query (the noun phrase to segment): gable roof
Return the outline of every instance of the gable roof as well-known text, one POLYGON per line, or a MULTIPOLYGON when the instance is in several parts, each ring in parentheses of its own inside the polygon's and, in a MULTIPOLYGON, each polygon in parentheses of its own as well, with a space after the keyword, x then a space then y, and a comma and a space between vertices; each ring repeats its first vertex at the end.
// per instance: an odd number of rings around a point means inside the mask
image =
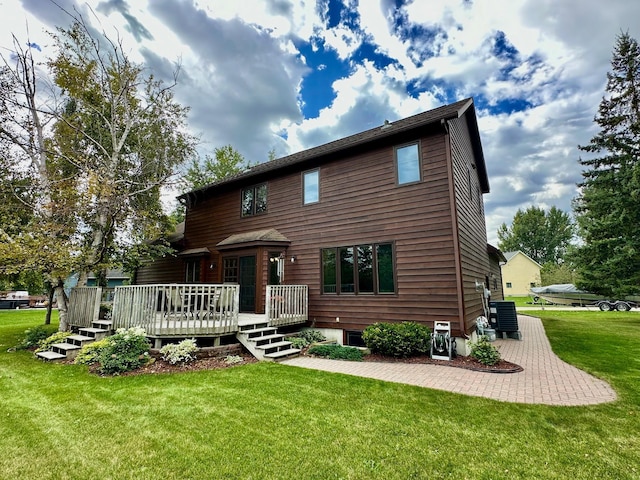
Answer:
POLYGON ((496 247, 490 244, 487 244, 487 250, 489 254, 495 256, 501 262, 507 262, 506 254, 504 254, 496 247))
POLYGON ((269 246, 288 246, 291 242, 290 240, 275 229, 271 229, 259 230, 234 234, 221 241, 216 246, 220 249, 218 250, 260 245, 269 246))
POLYGON ((542 265, 541 265, 530 257, 525 253, 521 251, 511 251, 509 252, 504 252, 504 256, 506 259, 507 264, 512 258, 513 258, 519 254, 523 255, 526 258, 537 266, 541 268, 542 268, 542 265))
POLYGON ((280 170, 314 160, 320 160, 324 157, 387 138, 399 135, 416 129, 441 124, 446 130, 446 122, 452 120, 465 117, 475 158, 482 191, 488 194, 489 185, 487 172, 479 134, 473 99, 468 98, 463 100, 427 111, 410 117, 393 122, 386 122, 381 126, 322 145, 287 156, 257 165, 241 173, 178 196, 179 200, 183 201, 204 197, 209 191, 221 186, 244 181, 253 177, 280 170))

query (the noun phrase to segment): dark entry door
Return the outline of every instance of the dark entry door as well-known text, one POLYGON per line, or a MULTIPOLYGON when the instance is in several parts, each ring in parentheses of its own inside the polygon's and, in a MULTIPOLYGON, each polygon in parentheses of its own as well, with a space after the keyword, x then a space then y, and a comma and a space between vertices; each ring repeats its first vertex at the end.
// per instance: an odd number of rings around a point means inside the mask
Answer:
POLYGON ((255 312, 256 290, 256 255, 239 257, 239 280, 240 290, 239 294, 240 298, 240 303, 239 308, 241 312, 255 312))

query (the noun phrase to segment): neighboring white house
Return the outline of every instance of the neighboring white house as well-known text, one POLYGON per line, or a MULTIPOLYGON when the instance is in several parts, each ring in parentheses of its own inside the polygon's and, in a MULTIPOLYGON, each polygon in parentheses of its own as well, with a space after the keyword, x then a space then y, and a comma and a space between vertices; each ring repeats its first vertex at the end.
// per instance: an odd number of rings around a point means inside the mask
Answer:
POLYGON ((504 252, 507 262, 501 265, 504 296, 526 296, 530 295, 529 288, 541 285, 541 281, 540 271, 542 266, 524 253, 520 251, 504 252))

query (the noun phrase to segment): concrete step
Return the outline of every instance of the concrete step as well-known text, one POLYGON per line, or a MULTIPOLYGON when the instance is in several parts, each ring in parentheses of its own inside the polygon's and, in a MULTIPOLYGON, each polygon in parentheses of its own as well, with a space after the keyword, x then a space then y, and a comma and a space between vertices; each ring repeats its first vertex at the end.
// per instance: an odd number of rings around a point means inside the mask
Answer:
POLYGON ((277 351, 278 352, 269 353, 264 355, 265 360, 272 360, 276 361, 295 356, 302 350, 294 348, 289 348, 289 349, 277 351))
POLYGON ((277 342, 259 345, 257 345, 255 349, 264 350, 265 355, 269 353, 273 353, 282 350, 286 350, 291 346, 291 342, 287 341, 281 341, 277 342))
POLYGON ((48 361, 52 361, 66 359, 66 355, 59 353, 58 353, 51 351, 44 351, 42 352, 37 352, 36 355, 39 358, 48 361))
POLYGON ((72 335, 70 336, 65 339, 67 343, 71 343, 71 344, 80 346, 81 347, 88 343, 94 342, 96 338, 92 337, 83 335, 76 334, 78 335, 72 335))

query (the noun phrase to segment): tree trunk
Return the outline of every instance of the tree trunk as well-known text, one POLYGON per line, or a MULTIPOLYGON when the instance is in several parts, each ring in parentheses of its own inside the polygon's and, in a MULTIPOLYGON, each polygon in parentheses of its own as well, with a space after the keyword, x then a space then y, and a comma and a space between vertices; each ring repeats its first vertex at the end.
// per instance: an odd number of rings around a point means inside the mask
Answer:
POLYGON ((51 322, 52 307, 54 298, 55 290, 53 286, 49 284, 48 298, 47 311, 45 319, 45 325, 49 325, 51 322))
POLYGON ((64 290, 64 282, 60 278, 57 285, 55 289, 57 305, 59 313, 59 331, 68 331, 70 326, 68 324, 67 318, 67 314, 69 303, 69 299, 66 294, 64 290))

